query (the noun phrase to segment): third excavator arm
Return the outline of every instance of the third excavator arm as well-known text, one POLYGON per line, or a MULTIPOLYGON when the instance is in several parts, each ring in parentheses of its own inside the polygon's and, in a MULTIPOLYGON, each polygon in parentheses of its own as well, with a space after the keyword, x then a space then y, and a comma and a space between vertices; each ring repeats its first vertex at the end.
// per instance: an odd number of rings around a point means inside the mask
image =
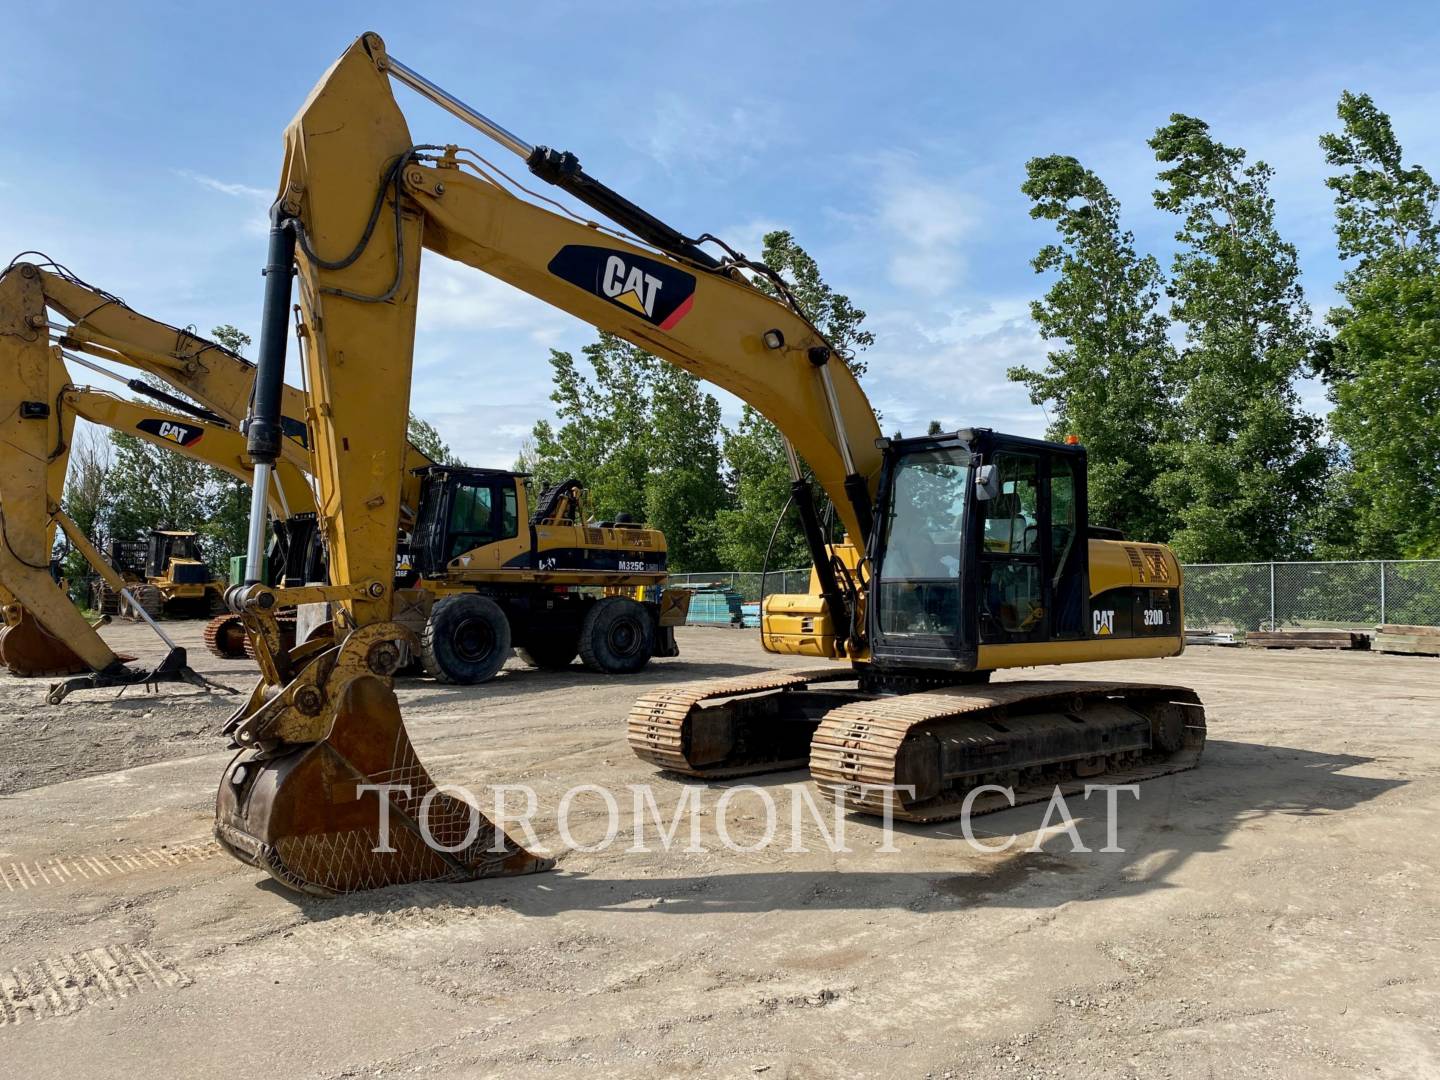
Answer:
MULTIPOLYGON (((68 459, 69 435, 76 412, 99 424, 129 430, 136 436, 203 460, 248 481, 250 469, 238 428, 248 411, 255 366, 214 342, 136 312, 115 295, 87 283, 43 255, 27 262, 22 254, 0 274, 0 368, 11 407, 6 409, 4 440, 12 454, 4 470, 0 507, 9 522, 32 518, 44 535, 18 528, 24 540, 0 550, 0 600, 7 613, 4 656, 13 671, 17 662, 24 673, 73 674, 87 670, 125 683, 142 674, 126 668, 66 600, 40 568, 54 538, 55 522, 46 515, 47 502, 58 507, 68 459), (157 408, 71 385, 61 359, 125 382, 131 391, 157 403, 157 408), (142 379, 126 378, 94 363, 86 356, 138 370, 186 395, 181 397, 142 379), (25 591, 45 614, 39 622, 20 600, 16 591, 25 591), (212 432, 202 445, 197 439, 201 432, 212 432)), ((282 401, 284 437, 276 483, 269 490, 277 520, 301 525, 314 503, 301 474, 309 469, 303 392, 285 386, 282 401)))
MULTIPOLYGON (((5 589, 5 628, 0 633, 0 654, 13 675, 91 675, 56 686, 57 698, 82 685, 124 685, 154 674, 128 668, 78 612, 48 572, 48 554, 56 523, 73 532, 59 509, 75 418, 130 435, 221 469, 246 482, 252 477, 243 435, 222 423, 162 409, 71 383, 58 346, 27 349, 22 337, 0 335, 0 443, 8 450, 0 470, 0 504, 8 541, 0 552, 0 588, 5 589)), ((314 513, 313 499, 306 477, 289 462, 280 461, 272 479, 271 506, 278 519, 314 513)), ((0 279, 0 310, 10 316, 23 307, 24 284, 35 280, 22 274, 0 279)), ((183 659, 176 654, 161 667, 182 677, 183 659)), ((92 568, 108 582, 110 566, 90 558, 92 568)))
POLYGON ((357 39, 318 83, 288 129, 278 196, 273 208, 250 447, 259 477, 281 454, 279 394, 295 279, 302 316, 299 338, 311 389, 316 480, 331 560, 331 585, 323 590, 273 590, 254 583, 240 596, 263 676, 227 729, 239 750, 217 793, 217 837, 228 850, 294 888, 325 894, 415 879, 484 877, 546 868, 475 809, 437 792, 409 741, 390 681, 406 631, 393 621, 394 495, 410 380, 422 248, 473 266, 736 394, 778 426, 791 457, 794 498, 814 563, 811 596, 768 598, 762 639, 768 649, 850 663, 676 688, 642 698, 629 719, 630 742, 640 755, 671 771, 700 776, 736 775, 806 762, 822 788, 854 809, 925 820, 954 815, 979 783, 1009 780, 1022 792, 1115 770, 1137 779, 1194 765, 1203 743, 1203 711, 1192 691, 1165 686, 1050 681, 984 685, 995 668, 1173 654, 1183 649, 1178 566, 1168 549, 1091 538, 1085 516, 1085 450, 974 429, 919 439, 884 440, 860 385, 776 276, 731 252, 721 259, 588 175, 573 155, 530 145, 391 56, 374 33, 357 39), (409 86, 523 159, 531 172, 610 220, 614 227, 529 202, 503 172, 471 150, 416 143, 391 92, 392 79, 409 86), (330 640, 277 651, 270 617, 276 605, 323 594, 343 605, 330 640), (846 542, 828 543, 804 465, 846 529, 846 542), (764 275, 779 298, 753 285, 746 274, 764 275), (377 843, 379 821, 389 818, 389 848, 377 843), (428 810, 431 843, 416 824, 428 810))

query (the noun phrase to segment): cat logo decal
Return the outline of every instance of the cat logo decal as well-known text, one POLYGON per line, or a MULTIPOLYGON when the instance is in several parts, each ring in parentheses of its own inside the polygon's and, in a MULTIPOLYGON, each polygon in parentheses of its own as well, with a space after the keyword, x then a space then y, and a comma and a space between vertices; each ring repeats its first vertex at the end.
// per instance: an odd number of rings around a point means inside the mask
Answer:
POLYGON ((554 257, 547 267, 552 274, 644 319, 648 323, 668 331, 680 322, 692 307, 696 280, 694 276, 672 265, 631 252, 588 245, 566 245, 554 257))

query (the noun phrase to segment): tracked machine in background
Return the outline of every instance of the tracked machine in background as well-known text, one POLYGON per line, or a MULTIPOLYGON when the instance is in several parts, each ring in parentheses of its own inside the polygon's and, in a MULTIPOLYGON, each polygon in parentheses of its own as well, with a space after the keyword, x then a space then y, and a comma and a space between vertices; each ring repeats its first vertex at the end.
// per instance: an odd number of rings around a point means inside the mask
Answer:
MULTIPOLYGON (((192 617, 211 614, 223 608, 224 581, 213 574, 206 561, 196 532, 188 530, 152 529, 146 540, 112 542, 109 560, 134 582, 131 590, 151 614, 182 615, 192 617)), ((118 614, 119 598, 109 586, 101 583, 99 606, 102 614, 118 614)))
MULTIPOLYGON (((795 500, 815 567, 810 595, 768 598, 763 642, 772 651, 847 662, 820 673, 778 673, 648 695, 630 716, 630 743, 645 760, 702 778, 809 763, 819 783, 852 808, 873 812, 881 801, 916 819, 947 815, 979 781, 1015 777, 1023 787, 1051 778, 1148 775, 1194 765, 1203 741, 1203 712, 1190 691, 1166 686, 1034 681, 985 686, 989 671, 1027 665, 1173 655, 1182 650, 1179 567, 1166 549, 1095 539, 1087 531, 1084 451, 974 430, 926 440, 884 441, 860 386, 774 273, 731 252, 719 260, 689 239, 587 175, 573 155, 529 145, 389 55, 378 35, 365 34, 330 68, 291 122, 272 220, 250 445, 259 482, 281 451, 280 390, 296 275, 318 489, 332 578, 325 590, 272 590, 255 580, 237 594, 263 676, 227 729, 238 751, 217 793, 216 835, 226 849, 297 890, 329 894, 419 879, 465 879, 546 868, 473 808, 438 793, 410 743, 390 680, 414 634, 396 620, 394 569, 400 444, 406 423, 422 247, 473 266, 734 393, 775 423, 787 441, 795 500), (390 90, 395 78, 523 158, 532 172, 616 223, 618 230, 521 199, 501 172, 470 149, 416 144, 390 90), (338 603, 332 637, 281 650, 271 613, 283 604, 321 598, 338 603), (830 500, 848 538, 829 541, 803 461, 830 500), (754 287, 747 274, 765 275, 781 300, 754 287), (425 805, 435 843, 427 842, 416 820, 425 805), (379 822, 389 817, 389 850, 378 843, 379 822)), ((256 504, 251 523, 251 565, 263 538, 264 504, 256 504)))

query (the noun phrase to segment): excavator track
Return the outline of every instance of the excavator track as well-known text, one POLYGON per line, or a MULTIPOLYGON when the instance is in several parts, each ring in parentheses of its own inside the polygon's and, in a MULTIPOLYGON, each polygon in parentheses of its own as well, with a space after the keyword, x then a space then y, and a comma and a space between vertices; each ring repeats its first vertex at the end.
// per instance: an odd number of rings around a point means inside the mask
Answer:
POLYGON ((881 816, 888 809, 898 821, 933 822, 961 817, 969 794, 983 784, 1013 789, 1014 801, 996 792, 972 798, 968 813, 977 814, 1050 798, 1057 785, 1065 795, 1082 790, 1086 783, 1130 784, 1196 767, 1205 741, 1205 712, 1193 690, 1163 685, 1061 681, 1028 681, 948 688, 926 693, 854 701, 825 716, 811 743, 810 773, 822 791, 851 810, 881 816), (898 790, 913 785, 913 796, 898 790))
POLYGON ((817 705, 833 706, 841 703, 825 693, 810 694, 809 684, 856 680, 855 673, 849 667, 822 669, 766 672, 740 678, 708 680, 650 692, 635 703, 627 719, 627 739, 636 756, 669 772, 704 778, 722 778, 804 767, 809 757, 809 739, 819 715, 812 715, 817 705), (803 694, 807 708, 798 708, 803 694))
POLYGON ((638 700, 628 717, 628 742, 639 757, 667 771, 708 780, 808 766, 821 790, 853 811, 915 822, 943 821, 963 815, 969 793, 985 783, 1010 788, 1015 798, 984 792, 970 800, 969 813, 977 814, 1048 798, 1058 785, 1066 795, 1094 782, 1128 784, 1196 767, 1205 741, 1205 711, 1193 690, 1167 685, 1066 681, 1031 681, 947 687, 909 694, 875 694, 851 687, 814 686, 856 679, 852 670, 778 671, 735 679, 719 679, 655 691, 638 700))
MULTIPOLYGON (((203 632, 204 643, 211 654, 222 659, 255 659, 254 649, 246 636, 242 616, 232 613, 225 613, 214 617, 207 622, 203 632)), ((294 613, 281 613, 276 619, 281 636, 282 645, 287 649, 293 647, 296 624, 294 613)))
POLYGON ((208 652, 221 659, 241 659, 246 657, 245 634, 242 616, 232 613, 226 613, 210 618, 203 631, 203 639, 208 652))

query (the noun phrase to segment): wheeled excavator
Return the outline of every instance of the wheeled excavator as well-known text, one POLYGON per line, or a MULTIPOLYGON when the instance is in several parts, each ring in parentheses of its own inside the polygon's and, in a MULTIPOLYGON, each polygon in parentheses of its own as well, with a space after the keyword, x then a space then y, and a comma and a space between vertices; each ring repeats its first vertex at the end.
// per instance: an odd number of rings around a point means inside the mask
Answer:
MULTIPOLYGON (((295 889, 323 895, 421 879, 464 879, 545 870, 551 863, 522 848, 475 808, 437 789, 410 742, 391 682, 409 631, 394 621, 395 495, 408 400, 422 248, 477 268, 734 393, 774 423, 787 441, 794 500, 814 563, 810 594, 767 599, 762 640, 768 650, 846 662, 813 672, 790 671, 647 694, 630 717, 631 746, 659 767, 704 778, 808 763, 817 782, 848 807, 927 819, 956 813, 966 794, 988 778, 1014 778, 1021 789, 1110 773, 1133 780, 1195 765, 1203 740, 1203 710, 1191 690, 1167 686, 1050 680, 985 685, 992 670, 1041 664, 1173 655, 1182 651, 1180 569, 1165 547, 1097 539, 1087 529, 1084 449, 970 429, 930 438, 885 440, 858 382, 776 275, 704 236, 691 240, 587 174, 574 155, 528 144, 389 54, 377 34, 355 40, 315 87, 286 132, 284 162, 271 218, 254 407, 247 432, 258 479, 281 451, 279 398, 293 290, 298 279, 301 351, 313 396, 312 441, 332 578, 325 589, 273 590, 256 581, 231 596, 242 609, 263 675, 226 729, 237 751, 217 791, 216 836, 227 850, 295 889), (523 159, 530 170, 614 224, 540 206, 512 179, 471 149, 415 143, 391 89, 392 79, 410 87, 523 159), (340 603, 332 637, 281 650, 270 613, 283 603, 322 598, 340 603), (828 542, 807 465, 848 533, 844 542, 828 542), (779 300, 748 278, 763 275, 779 300)), ((251 518, 251 554, 262 541, 263 504, 251 518)))
MULTIPOLYGON (((645 587, 653 592, 667 579, 664 534, 629 522, 592 521, 584 510, 584 491, 571 479, 540 493, 533 508, 522 473, 436 464, 406 440, 398 485, 405 553, 400 616, 420 641, 417 657, 426 672, 443 682, 476 683, 494 676, 515 645, 523 660, 540 668, 565 667, 578 655, 592 671, 633 673, 655 656, 676 656, 673 626, 684 621, 684 591, 667 589, 644 601, 598 606, 603 592, 645 587)), ((0 337, 0 371, 19 364, 14 350, 34 345, 35 330, 45 329, 64 360, 116 379, 86 356, 135 368, 181 391, 200 406, 139 379, 122 380, 131 391, 186 413, 185 423, 155 415, 143 426, 136 405, 111 396, 88 396, 100 424, 129 408, 122 421, 152 443, 189 439, 199 458, 229 471, 232 457, 250 473, 231 443, 234 432, 199 446, 198 432, 239 426, 248 409, 255 366, 217 343, 136 312, 116 295, 96 287, 44 255, 28 252, 12 260, 0 279, 16 297, 7 315, 21 332, 0 337), (225 443, 220 461, 206 456, 221 440, 225 443), (38 283, 39 289, 18 290, 21 279, 38 283)), ((305 393, 288 385, 282 390, 282 468, 273 476, 274 549, 265 562, 272 583, 298 585, 325 579, 324 552, 313 541, 316 528, 315 505, 302 476, 310 471, 305 393)), ((23 612, 12 597, 8 604, 26 644, 27 670, 75 674, 91 667, 23 612)), ((212 654, 229 659, 246 655, 241 617, 222 613, 208 623, 203 636, 212 654)), ((169 563, 146 550, 134 560, 135 596, 143 604, 169 563)), ((293 640, 292 615, 279 623, 282 644, 293 640)), ((63 484, 64 458, 54 458, 51 484, 63 484)), ((98 658, 102 644, 92 630, 87 651, 98 658)))

